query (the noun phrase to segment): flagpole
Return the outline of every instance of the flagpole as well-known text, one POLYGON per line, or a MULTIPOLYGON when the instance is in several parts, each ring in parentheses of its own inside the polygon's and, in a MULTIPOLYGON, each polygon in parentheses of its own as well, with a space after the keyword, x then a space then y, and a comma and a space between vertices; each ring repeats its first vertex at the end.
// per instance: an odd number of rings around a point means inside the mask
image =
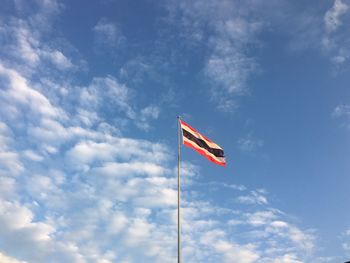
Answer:
POLYGON ((181 230, 180 213, 180 189, 181 191, 180 182, 180 139, 181 141, 180 132, 180 116, 177 117, 178 121, 178 203, 177 201, 178 209, 178 263, 181 263, 181 230))

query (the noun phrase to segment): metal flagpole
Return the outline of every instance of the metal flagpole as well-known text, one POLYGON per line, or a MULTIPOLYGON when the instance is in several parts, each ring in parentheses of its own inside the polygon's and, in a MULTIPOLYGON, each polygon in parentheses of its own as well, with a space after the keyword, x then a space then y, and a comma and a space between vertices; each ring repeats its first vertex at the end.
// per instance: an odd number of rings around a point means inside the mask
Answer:
POLYGON ((180 116, 177 117, 178 121, 178 205, 177 203, 178 207, 178 263, 181 263, 181 231, 180 212, 180 189, 181 191, 180 184, 180 141, 181 139, 180 135, 181 133, 180 128, 181 130, 180 123, 180 116))

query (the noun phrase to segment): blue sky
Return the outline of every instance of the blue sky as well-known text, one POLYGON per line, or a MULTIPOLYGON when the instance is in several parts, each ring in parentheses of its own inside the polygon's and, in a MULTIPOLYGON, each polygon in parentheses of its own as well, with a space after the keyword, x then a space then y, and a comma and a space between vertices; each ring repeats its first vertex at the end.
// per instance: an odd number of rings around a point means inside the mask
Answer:
POLYGON ((348 211, 350 176, 350 47, 350 2, 346 0, 316 2, 310 1, 234 1, 192 0, 141 1, 107 0, 99 1, 3 0, 0 9, 0 259, 2 263, 35 262, 109 263, 158 262, 175 262, 177 245, 176 228, 176 201, 177 115, 224 148, 227 160, 227 168, 215 166, 190 149, 182 147, 183 262, 291 263, 342 262, 350 259, 350 215, 348 211))

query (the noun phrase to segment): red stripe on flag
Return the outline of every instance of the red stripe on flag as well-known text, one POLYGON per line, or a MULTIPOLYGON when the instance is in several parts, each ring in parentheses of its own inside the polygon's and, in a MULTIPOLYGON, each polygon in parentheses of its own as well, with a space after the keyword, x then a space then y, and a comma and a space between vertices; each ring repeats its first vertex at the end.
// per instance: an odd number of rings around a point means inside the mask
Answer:
POLYGON ((187 146, 198 152, 200 154, 207 158, 208 160, 216 164, 226 167, 226 162, 220 162, 216 160, 211 156, 206 153, 206 151, 205 151, 198 147, 198 148, 194 146, 190 143, 186 141, 182 142, 187 146))

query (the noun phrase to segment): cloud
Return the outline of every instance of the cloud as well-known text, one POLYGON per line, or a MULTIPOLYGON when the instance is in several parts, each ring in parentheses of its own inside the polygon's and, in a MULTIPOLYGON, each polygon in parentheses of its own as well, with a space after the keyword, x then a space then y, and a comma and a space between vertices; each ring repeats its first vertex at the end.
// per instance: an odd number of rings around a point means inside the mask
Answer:
POLYGON ((31 150, 25 150, 23 154, 25 157, 34 161, 42 161, 43 159, 44 158, 40 155, 31 150))
POLYGON ((247 81, 250 76, 256 69, 257 65, 254 59, 248 56, 244 46, 254 41, 255 33, 259 28, 259 24, 250 22, 243 19, 236 18, 217 22, 215 26, 217 34, 210 38, 210 45, 213 52, 206 63, 205 70, 206 75, 212 80, 215 87, 211 92, 219 103, 218 107, 224 110, 228 110, 232 108, 231 106, 232 100, 225 99, 225 94, 231 95, 243 95, 247 93, 246 86, 247 81))
POLYGON ((61 51, 55 50, 49 51, 41 52, 42 57, 44 57, 48 59, 50 61, 59 69, 63 70, 72 69, 74 65, 73 64, 70 59, 65 56, 61 51))
POLYGON ((119 25, 108 21, 107 19, 103 18, 98 21, 98 22, 92 29, 94 33, 96 44, 98 47, 97 49, 100 53, 100 47, 103 46, 110 48, 111 50, 119 47, 124 44, 125 44, 126 40, 126 38, 122 33, 121 29, 119 25))
MULTIPOLYGON (((21 162, 19 154, 11 149, 11 146, 14 142, 13 138, 13 134, 10 129, 6 123, 0 122, 0 173, 7 175, 17 175, 21 173, 24 169, 22 162, 21 162)), ((13 182, 11 178, 5 177, 3 179, 3 183, 11 187, 13 186, 13 182)))
POLYGON ((258 253, 254 249, 254 245, 248 245, 242 246, 237 244, 233 244, 228 242, 221 239, 227 235, 224 232, 216 230, 213 231, 208 232, 204 235, 201 242, 208 246, 213 248, 214 250, 223 255, 222 260, 227 263, 232 262, 232 258, 236 260, 236 262, 243 263, 249 263, 256 262, 260 257, 258 253))
POLYGON ((292 254, 287 254, 283 256, 275 259, 273 262, 274 263, 302 263, 302 261, 301 261, 294 257, 296 256, 292 254))
POLYGON ((27 80, 16 71, 12 69, 6 67, 0 63, 0 75, 7 80, 6 91, 2 90, 0 94, 2 100, 8 104, 15 103, 19 106, 23 108, 28 107, 32 114, 38 114, 43 115, 49 117, 58 117, 63 114, 49 102, 49 100, 39 92, 29 86, 27 80))
POLYGON ((350 118, 350 105, 346 105, 342 104, 344 105, 340 105, 335 108, 333 114, 336 117, 343 117, 350 118))
MULTIPOLYGON (((18 175, 24 170, 22 162, 21 162, 19 154, 13 150, 11 146, 14 142, 13 137, 12 139, 13 134, 10 129, 6 123, 0 122, 0 173, 12 175, 18 175)), ((10 184, 12 185, 11 179, 6 177, 5 176, 4 181, 5 184, 10 184)))
POLYGON ((342 23, 340 19, 342 15, 346 13, 349 8, 349 6, 341 0, 335 0, 333 6, 326 13, 324 17, 324 21, 327 33, 328 32, 329 33, 337 30, 342 23))
POLYGON ((20 13, 24 12, 29 14, 27 18, 28 23, 31 27, 35 27, 42 32, 47 32, 52 30, 52 26, 54 21, 60 13, 64 8, 64 5, 60 1, 56 0, 40 0, 32 2, 24 1, 18 0, 20 1, 15 1, 15 4, 18 9, 20 13), (34 7, 35 12, 31 12, 32 8, 34 7))
POLYGON ((268 201, 266 197, 259 191, 253 191, 249 194, 251 195, 239 196, 237 199, 238 202, 244 204, 253 204, 264 205, 268 204, 268 201))
POLYGON ((332 116, 339 119, 344 120, 343 123, 347 128, 350 128, 350 105, 344 104, 340 104, 342 105, 338 105, 334 110, 332 114, 332 116))
POLYGON ((14 5, 16 6, 18 12, 14 12, 1 22, 0 35, 2 39, 1 43, 3 48, 0 52, 2 64, 11 67, 16 67, 27 74, 36 74, 40 73, 42 76, 50 74, 53 72, 66 72, 69 70, 73 71, 77 70, 77 65, 81 66, 83 62, 79 60, 79 56, 69 43, 61 40, 57 41, 43 41, 51 30, 54 22, 63 8, 63 5, 57 1, 51 0, 42 0, 38 1, 15 1, 14 5), (74 56, 74 60, 72 57, 68 57, 67 53, 74 56))
POLYGON ((160 109, 156 106, 152 105, 146 107, 141 110, 141 118, 144 119, 150 118, 153 119, 157 119, 160 113, 160 109))
POLYGON ((3 226, 1 230, 1 240, 4 245, 1 247, 11 255, 17 255, 16 258, 24 258, 29 261, 42 262, 46 261, 50 254, 53 259, 71 260, 73 262, 82 262, 78 260, 79 256, 69 251, 69 246, 58 242, 57 244, 53 243, 53 239, 50 235, 55 232, 55 227, 45 222, 33 222, 34 215, 30 209, 16 202, 12 202, 1 200, 0 205, 1 214, 0 219, 3 226), (62 256, 57 257, 61 252, 62 256), (18 247, 22 248, 19 251, 18 247))
POLYGON ((230 111, 236 107, 238 97, 249 93, 247 83, 252 74, 257 72, 258 65, 255 59, 251 54, 250 48, 256 44, 257 34, 262 30, 262 24, 253 15, 248 15, 255 12, 252 8, 243 4, 239 8, 243 10, 241 14, 237 12, 237 3, 234 1, 225 1, 221 2, 209 1, 177 1, 169 6, 171 17, 181 17, 181 21, 180 25, 184 40, 189 43, 192 48, 198 43, 207 42, 206 51, 208 55, 203 63, 203 73, 210 82, 210 96, 215 102, 218 108, 225 111, 230 111))
MULTIPOLYGON (((22 164, 28 171, 17 175, 18 181, 1 176, 1 180, 10 186, 7 194, 1 195, 2 212, 0 218, 3 226, 1 236, 6 239, 6 247, 1 247, 7 254, 30 261, 44 262, 49 258, 70 262, 95 262, 99 259, 106 262, 123 261, 136 262, 142 256, 144 262, 171 262, 175 254, 176 226, 176 182, 172 165, 171 153, 167 146, 160 143, 90 130, 82 127, 74 126, 76 122, 74 115, 67 119, 54 114, 47 114, 39 107, 34 121, 44 130, 51 131, 53 136, 43 140, 43 134, 28 133, 32 145, 55 145, 60 150, 53 155, 42 152, 40 156, 44 159, 40 163, 33 148, 21 152, 25 156, 26 162, 22 164), (17 194, 20 188, 27 202, 6 199, 17 194), (50 163, 55 170, 48 172, 43 163, 50 163), (21 234, 21 243, 15 240, 21 234), (54 140, 59 137, 59 144, 54 140)), ((198 194, 183 200, 184 222, 184 254, 186 258, 192 258, 194 262, 203 262, 207 257, 206 252, 211 255, 207 262, 230 262, 233 256, 241 263, 252 262, 265 256, 262 247, 252 239, 248 242, 241 240, 232 241, 229 237, 236 231, 226 234, 224 230, 229 226, 218 218, 222 215, 230 216, 231 210, 202 200, 198 194)), ((266 211, 255 214, 242 214, 242 218, 253 228, 269 227, 270 235, 292 241, 296 244, 304 242, 304 232, 287 223, 273 222, 280 217, 275 211, 266 211), (283 235, 276 230, 285 227, 290 235, 283 235)), ((199 170, 189 163, 183 163, 184 173, 192 179, 191 185, 195 185, 199 170)), ((34 94, 46 105, 50 112, 61 112, 68 115, 62 108, 53 105, 47 97, 39 92, 34 94)), ((23 146, 21 141, 5 140, 8 150, 16 152, 17 147, 23 146)), ((1 126, 4 134, 11 137, 12 123, 7 122, 1 126)), ((19 99, 21 105, 26 107, 31 104, 31 99, 19 99)), ((245 187, 230 187, 226 188, 235 191, 244 191, 245 187)), ((90 101, 98 104, 98 97, 91 96, 90 101)), ((123 90, 113 91, 124 95, 123 90)), ((25 89, 32 89, 29 85, 25 85, 25 89)), ((18 121, 22 115, 16 115, 18 121)), ((120 102, 122 108, 127 106, 120 102)), ((23 79, 22 83, 29 82, 23 79)))
POLYGON ((239 149, 243 152, 254 152, 256 151, 264 145, 264 141, 260 139, 254 138, 251 134, 247 134, 249 135, 243 137, 238 140, 238 145, 239 149))
MULTIPOLYGON (((94 261, 98 259, 109 261, 116 257, 107 251, 103 251, 94 243, 95 254, 91 256, 90 244, 83 244, 84 239, 104 230, 93 226, 95 222, 106 221, 113 208, 104 206, 102 200, 92 193, 89 186, 76 178, 67 177, 77 168, 66 165, 71 163, 92 166, 89 184, 103 186, 105 198, 122 202, 130 201, 133 206, 144 205, 145 200, 153 208, 173 206, 174 190, 164 187, 168 179, 160 177, 168 170, 157 163, 167 160, 169 156, 165 146, 158 143, 111 136, 105 129, 104 133, 88 130, 74 125, 76 118, 67 119, 68 114, 61 108, 53 105, 47 97, 29 85, 29 81, 17 71, 1 66, 3 76, 7 78, 1 99, 4 105, 14 105, 24 113, 11 116, 11 120, 4 119, 7 123, 1 123, 2 144, 5 151, 1 153, 2 171, 9 175, 0 175, 2 186, 8 186, 1 194, 4 213, 1 219, 4 227, 1 236, 6 239, 6 251, 35 262, 45 262, 47 258, 57 258, 61 261, 76 262, 86 262, 83 258, 94 261), (84 200, 84 194, 88 195, 88 199, 107 218, 89 214, 92 205, 80 208, 89 220, 83 220, 79 213, 72 213, 81 205, 80 200, 84 200), (33 205, 5 200, 16 195, 21 181, 23 194, 33 205), (32 148, 23 151, 17 150, 28 146, 21 140, 15 141, 13 131, 22 138, 30 137, 31 146, 35 145, 42 151, 40 155, 32 148), (110 168, 117 168, 122 173, 127 174, 134 179, 126 182, 119 177, 106 177, 110 168), (41 160, 45 163, 50 163, 59 170, 54 173, 48 173, 44 166, 32 164, 41 160), (65 151, 68 158, 63 160, 62 166, 53 159, 59 158, 65 151), (14 211, 17 220, 9 221, 10 211, 14 211), (141 179, 148 175, 159 177, 157 180, 141 179), (22 235, 22 243, 15 243, 15 237, 22 235), (125 187, 125 191, 115 194, 115 190, 125 187), (62 153, 56 149, 62 146, 67 147, 62 153), (22 117, 30 116, 27 122, 22 122, 22 117), (20 154, 26 159, 25 163, 20 162, 20 154), (77 234, 75 238, 70 238, 69 232, 77 234), (36 215, 44 219, 35 222, 36 215), (72 215, 75 220, 68 220, 68 214, 72 215), (62 170, 65 165, 68 169, 68 174, 62 170), (70 229, 61 233, 59 228, 70 229), (18 182, 9 176, 17 176, 18 182), (119 167, 111 166, 110 160, 119 167), (20 253, 13 250, 21 247, 20 253), (139 172, 142 177, 136 181, 139 172), (17 123, 22 123, 21 127, 16 127, 17 123), (25 172, 26 176, 21 176, 20 172, 25 172), (25 129, 29 133, 21 133, 25 129), (16 93, 14 89, 21 89, 16 93), (129 164, 130 159, 135 160, 129 164), (129 162, 119 163, 124 160, 129 162)), ((138 242, 145 243, 132 224, 129 231, 134 236, 131 243, 138 242)), ((156 107, 143 110, 143 116, 157 117, 156 107)), ((118 101, 121 108, 127 111, 131 108, 123 101, 118 101)), ((125 90, 114 90, 111 95, 123 95, 125 90)), ((83 170, 78 172, 81 176, 88 171, 83 170)), ((108 228, 116 235, 116 228, 108 228)))
MULTIPOLYGON (((44 20, 58 8, 55 1, 40 1, 42 9, 36 17, 31 17, 20 27, 23 39, 15 36, 17 47, 23 47, 23 60, 10 52, 9 57, 16 58, 16 63, 10 63, 10 58, 0 64, 1 83, 0 162, 0 259, 41 263, 46 261, 79 263, 100 262, 134 262, 171 263, 176 255, 176 163, 173 152, 168 145, 159 141, 126 136, 123 129, 135 126, 145 130, 150 129, 150 120, 158 119, 162 109, 153 103, 140 106, 133 90, 113 76, 93 76, 85 85, 77 86, 63 83, 53 75, 44 74, 47 83, 52 83, 52 87, 65 86, 49 91, 43 87, 42 78, 27 69, 43 66, 43 60, 51 60, 46 64, 48 71, 62 67, 59 71, 69 68, 64 66, 75 60, 44 43, 39 32, 31 31, 33 23, 44 20), (54 56, 45 57, 49 50, 54 56)), ((274 259, 301 261, 312 252, 314 244, 313 233, 291 223, 287 215, 273 207, 268 201, 268 193, 257 189, 249 190, 246 186, 230 184, 202 184, 200 168, 190 163, 182 162, 182 174, 186 180, 185 193, 182 200, 183 222, 183 251, 186 262, 231 262, 246 263, 258 260, 272 263, 274 259), (245 200, 234 209, 216 201, 209 191, 199 191, 202 185, 238 195, 245 200), (252 207, 249 202, 256 202, 252 207)), ((235 59, 249 60, 249 56, 241 48, 253 38, 256 30, 250 22, 237 20, 221 19, 216 23, 214 17, 220 17, 221 12, 231 12, 234 7, 228 2, 218 6, 210 20, 211 25, 218 37, 209 41, 210 54, 205 63, 213 59, 223 60, 225 55, 230 57, 229 61, 220 62, 224 70, 236 63, 235 59), (231 47, 226 43, 234 43, 239 46, 231 47)), ((207 75, 227 94, 234 96, 246 89, 242 86, 236 85, 228 75, 222 80, 208 74, 214 69, 208 69, 207 75)), ((210 15, 214 2, 205 6, 198 2, 189 9, 182 9, 193 23, 210 15), (194 11, 199 6, 197 18, 194 11)), ((105 20, 96 28, 113 38, 113 30, 105 20)), ((201 38, 200 34, 194 34, 193 39, 201 38)), ((6 29, 12 30, 17 21, 6 29)), ((40 30, 50 30, 46 27, 40 30)))
POLYGON ((259 244, 263 247, 268 244, 268 248, 265 247, 264 253, 259 254, 268 262, 275 262, 274 259, 281 258, 290 259, 292 256, 294 260, 304 261, 301 256, 303 254, 310 255, 314 249, 314 235, 308 231, 303 231, 294 225, 282 219, 283 215, 281 211, 271 208, 266 209, 249 213, 243 213, 234 219, 229 221, 228 224, 234 227, 247 225, 248 229, 244 234, 255 240, 254 244, 259 244), (270 257, 271 261, 268 260, 270 257))
POLYGON ((17 153, 13 152, 1 152, 0 155, 0 172, 5 173, 5 174, 8 173, 16 175, 22 172, 24 169, 22 164, 17 153))
POLYGON ((31 36, 29 31, 24 25, 20 25, 20 26, 15 32, 17 39, 18 49, 20 57, 24 59, 26 61, 31 63, 35 65, 39 62, 40 58, 39 51, 38 53, 37 47, 38 41, 32 36, 31 36))
MULTIPOLYGON (((9 196, 5 194, 2 198, 2 209, 7 212, 2 213, 3 231, 1 236, 6 238, 7 246, 2 248, 8 253, 29 261, 44 262, 49 258, 74 262, 93 262, 99 259, 106 262, 119 261, 136 262, 141 255, 146 262, 171 262, 175 251, 175 226, 176 186, 169 150, 165 145, 144 140, 121 137, 95 131, 90 131, 81 127, 71 126, 75 121, 73 117, 68 120, 52 114, 44 114, 39 110, 35 121, 44 128, 60 135, 60 153, 64 158, 55 157, 62 163, 55 163, 51 155, 40 155, 45 159, 41 163, 49 162, 56 166, 56 171, 49 172, 40 165, 30 165, 39 161, 33 149, 24 151, 24 156, 28 159, 24 165, 31 168, 31 173, 19 178, 22 183, 21 188, 26 194, 27 204, 16 201, 5 201, 9 196), (20 244, 10 237, 23 236, 20 244), (115 253, 111 252, 115 246, 119 248, 115 253), (15 213, 16 220, 9 220, 15 213), (18 245, 22 249, 18 253, 18 245)), ((194 262, 202 262, 207 256, 199 252, 205 249, 211 253, 212 260, 207 262, 229 262, 233 256, 241 263, 251 262, 263 256, 255 245, 230 241, 215 217, 230 211, 200 200, 185 200, 183 204, 185 237, 184 249, 186 258, 195 258, 194 262)), ((184 173, 195 183, 197 168, 188 163, 183 163, 184 173)), ((17 193, 18 182, 5 177, 0 178, 10 186, 9 192, 17 193)), ((11 137, 11 124, 2 124, 3 134, 11 137)), ((48 98, 41 94, 34 93, 47 105, 52 105, 48 98)), ((38 141, 42 144, 43 136, 32 136, 32 144, 38 141)), ((244 191, 245 187, 228 187, 234 190, 244 191)), ((295 240, 302 238, 301 232, 296 232, 295 240)), ((14 145, 5 143, 9 150, 17 144, 13 141, 14 145)), ((51 144, 56 135, 44 142, 51 144)), ((28 99, 20 103, 26 105, 32 103, 28 99)), ((62 112, 63 108, 55 107, 58 112, 62 112)), ((26 89, 31 89, 27 84, 26 89)))
MULTIPOLYGON (((108 76, 103 78, 99 77, 94 78, 89 86, 81 89, 80 94, 80 98, 81 108, 86 112, 99 112, 99 117, 106 118, 102 115, 115 114, 117 109, 120 113, 124 113, 129 120, 132 120, 135 125, 139 128, 148 131, 151 127, 149 122, 156 119, 159 117, 160 111, 156 105, 149 105, 142 109, 139 109, 132 104, 134 104, 133 97, 133 90, 129 88, 124 84, 122 84, 115 78, 111 76, 108 76)), ((88 123, 91 122, 91 118, 84 121, 88 123)), ((98 116, 93 119, 98 120, 98 116)))
POLYGON ((350 228, 348 229, 347 230, 343 232, 341 236, 343 241, 342 243, 342 247, 345 252, 349 257, 350 255, 350 228))
POLYGON ((25 263, 25 261, 20 261, 14 258, 8 256, 0 252, 0 262, 5 263, 25 263))
POLYGON ((346 15, 350 6, 341 0, 335 0, 333 5, 326 13, 324 17, 324 23, 325 31, 324 36, 322 40, 322 44, 325 51, 331 55, 331 60, 335 65, 339 65, 344 64, 347 60, 350 54, 350 50, 348 49, 346 44, 349 39, 346 33, 346 29, 340 31, 339 29, 343 23, 341 19, 347 19, 348 20, 346 15))
POLYGON ((1 176, 0 179, 0 198, 4 198, 5 199, 10 198, 8 199, 13 198, 17 184, 16 186, 16 179, 8 176, 1 176))

